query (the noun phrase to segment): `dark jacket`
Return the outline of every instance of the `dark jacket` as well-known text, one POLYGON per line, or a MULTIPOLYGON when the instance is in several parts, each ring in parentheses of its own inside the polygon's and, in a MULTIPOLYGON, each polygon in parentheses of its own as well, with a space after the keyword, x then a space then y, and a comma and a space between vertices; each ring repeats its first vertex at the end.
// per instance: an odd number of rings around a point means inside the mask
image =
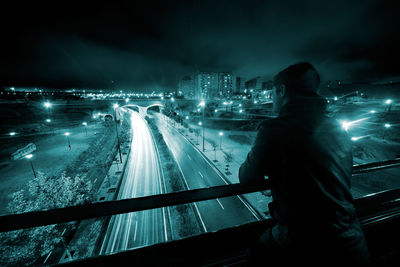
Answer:
POLYGON ((267 178, 270 183, 273 202, 269 205, 271 215, 282 225, 287 227, 291 239, 301 244, 306 240, 310 240, 319 246, 337 244, 347 250, 368 254, 364 237, 357 219, 352 196, 350 192, 350 181, 352 174, 352 162, 351 141, 338 122, 326 116, 325 107, 325 100, 318 96, 290 102, 283 107, 278 118, 265 121, 260 126, 254 145, 239 170, 239 178, 241 183, 257 183, 267 178))

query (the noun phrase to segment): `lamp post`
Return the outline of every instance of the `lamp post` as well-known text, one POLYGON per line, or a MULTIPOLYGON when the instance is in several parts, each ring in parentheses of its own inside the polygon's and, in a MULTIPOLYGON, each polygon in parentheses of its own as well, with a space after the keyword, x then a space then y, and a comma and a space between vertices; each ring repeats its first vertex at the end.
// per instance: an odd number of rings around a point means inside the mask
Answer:
POLYGON ((222 140, 223 132, 219 132, 220 140, 220 150, 222 150, 222 140))
POLYGON ((122 156, 120 147, 120 143, 118 131, 117 124, 116 114, 116 110, 119 106, 116 102, 113 106, 114 110, 114 116, 115 126, 117 138, 117 142, 118 148, 120 159, 120 163, 122 163, 122 156))
POLYGON ((33 166, 32 160, 31 160, 33 156, 33 154, 29 154, 24 157, 29 160, 32 170, 33 174, 36 179, 36 176, 37 178, 36 173, 33 166))
POLYGON ((68 148, 71 149, 71 146, 69 138, 70 133, 68 132, 67 131, 64 135, 66 136, 68 143, 68 148))
POLYGON ((391 125, 387 123, 385 124, 384 125, 384 129, 382 139, 384 140, 387 129, 388 129, 392 126, 391 125))
POLYGON ((392 100, 391 99, 387 99, 385 102, 385 103, 387 106, 387 112, 388 114, 391 110, 392 104, 392 100))
POLYGON ((83 122, 82 125, 84 125, 86 137, 87 135, 87 122, 83 122))
MULTIPOLYGON (((51 121, 50 117, 50 113, 49 109, 51 108, 52 104, 48 101, 47 101, 43 104, 46 109, 47 115, 47 117, 46 122, 50 123, 51 121)), ((49 127, 50 125, 50 130, 52 130, 52 128, 50 124, 49 127)))
POLYGON ((205 102, 203 101, 201 101, 199 105, 201 107, 202 107, 202 135, 203 142, 202 147, 203 153, 205 150, 205 128, 204 124, 205 120, 205 102))

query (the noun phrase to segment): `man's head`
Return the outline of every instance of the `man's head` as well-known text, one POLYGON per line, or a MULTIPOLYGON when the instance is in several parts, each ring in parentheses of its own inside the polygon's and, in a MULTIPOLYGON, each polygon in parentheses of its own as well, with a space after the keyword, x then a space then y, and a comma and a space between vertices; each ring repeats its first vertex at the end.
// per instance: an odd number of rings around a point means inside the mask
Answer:
POLYGON ((309 63, 298 63, 288 67, 277 74, 274 78, 274 85, 272 94, 273 98, 273 112, 279 113, 283 106, 291 100, 296 99, 303 97, 310 97, 315 96, 318 89, 320 83, 320 79, 319 75, 313 66, 309 63))

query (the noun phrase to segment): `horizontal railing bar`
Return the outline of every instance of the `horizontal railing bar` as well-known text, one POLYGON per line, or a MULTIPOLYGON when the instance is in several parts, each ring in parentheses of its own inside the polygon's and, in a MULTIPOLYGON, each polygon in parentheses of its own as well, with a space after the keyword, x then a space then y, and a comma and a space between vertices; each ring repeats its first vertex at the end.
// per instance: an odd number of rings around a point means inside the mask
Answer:
POLYGON ((400 158, 398 158, 390 160, 375 162, 363 164, 353 165, 353 175, 369 172, 376 171, 383 169, 398 167, 400 167, 400 158))
MULTIPOLYGON (((234 184, 218 186, 207 188, 190 190, 165 194, 155 195, 137 198, 101 202, 83 205, 55 209, 44 211, 36 211, 19 214, 4 215, 0 217, 0 232, 3 232, 47 225, 80 220, 100 217, 114 215, 123 213, 140 211, 201 201, 262 191, 269 189, 267 180, 264 184, 252 185, 234 184)), ((400 164, 400 159, 363 164, 353 166, 353 173, 356 174, 376 170, 376 168, 384 168, 395 167, 394 164, 400 164)))
POLYGON ((228 185, 217 186, 210 188, 197 189, 164 194, 155 195, 143 197, 127 199, 101 202, 79 206, 74 206, 43 211, 36 211, 19 214, 8 215, 0 216, 0 232, 3 232, 47 225, 74 221, 126 213, 178 205, 218 198, 233 196, 261 191, 269 189, 267 180, 265 183, 257 185, 232 184, 228 185))

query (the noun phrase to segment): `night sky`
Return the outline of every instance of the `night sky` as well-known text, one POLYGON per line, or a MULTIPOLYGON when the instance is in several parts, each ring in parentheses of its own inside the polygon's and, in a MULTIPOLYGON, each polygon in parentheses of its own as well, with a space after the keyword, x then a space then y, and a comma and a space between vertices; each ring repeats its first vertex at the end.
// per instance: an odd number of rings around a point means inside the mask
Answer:
POLYGON ((282 68, 300 61, 309 61, 320 71, 322 80, 334 80, 371 81, 397 79, 400 75, 399 59, 400 35, 398 30, 400 11, 397 1, 293 1, 217 1, 147 1, 110 1, 106 3, 99 1, 75 1, 54 1, 42 5, 35 1, 12 1, 12 6, 1 3, 0 31, 0 86, 15 86, 73 88, 110 88, 113 79, 117 88, 156 90, 163 88, 173 88, 182 76, 193 71, 232 71, 237 75, 247 78, 258 76, 272 76, 282 68))

